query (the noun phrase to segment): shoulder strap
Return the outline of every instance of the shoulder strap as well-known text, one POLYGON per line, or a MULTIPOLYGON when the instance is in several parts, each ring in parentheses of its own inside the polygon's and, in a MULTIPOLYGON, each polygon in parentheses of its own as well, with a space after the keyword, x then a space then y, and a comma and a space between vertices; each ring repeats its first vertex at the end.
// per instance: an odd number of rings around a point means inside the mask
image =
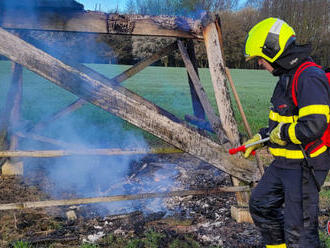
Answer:
POLYGON ((327 68, 326 71, 326 75, 328 79, 329 85, 330 87, 330 68, 327 68))
POLYGON ((309 61, 300 65, 298 69, 296 71, 293 78, 292 85, 292 95, 293 101, 295 106, 299 106, 298 105, 296 94, 296 91, 299 77, 303 71, 309 67, 316 66, 314 67, 322 68, 322 67, 313 62, 309 62, 309 61))

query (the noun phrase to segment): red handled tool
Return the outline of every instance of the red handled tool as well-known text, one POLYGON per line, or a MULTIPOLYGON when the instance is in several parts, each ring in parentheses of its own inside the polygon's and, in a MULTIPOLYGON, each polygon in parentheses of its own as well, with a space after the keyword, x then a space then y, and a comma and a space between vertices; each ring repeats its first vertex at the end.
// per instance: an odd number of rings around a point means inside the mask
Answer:
MULTIPOLYGON (((268 137, 263 139, 262 139, 253 143, 252 143, 245 145, 240 146, 236 148, 233 148, 229 150, 229 154, 233 155, 234 154, 238 153, 239 152, 245 152, 247 148, 248 148, 255 145, 263 143, 269 141, 270 138, 268 137)), ((255 151, 252 151, 252 154, 255 155, 255 151)))

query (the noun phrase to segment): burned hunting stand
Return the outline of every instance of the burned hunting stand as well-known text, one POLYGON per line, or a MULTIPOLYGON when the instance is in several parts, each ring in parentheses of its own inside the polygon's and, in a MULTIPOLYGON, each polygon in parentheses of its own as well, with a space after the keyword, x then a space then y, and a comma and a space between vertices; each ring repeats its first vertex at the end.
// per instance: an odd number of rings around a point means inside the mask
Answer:
MULTIPOLYGON (((226 69, 222 51, 221 32, 219 18, 209 15, 200 20, 195 21, 187 18, 179 18, 163 16, 147 16, 110 14, 72 9, 59 9, 55 7, 42 8, 37 17, 27 14, 23 9, 12 9, 0 14, 0 54, 10 59, 13 63, 12 80, 2 123, 0 156, 7 160, 2 167, 2 174, 23 174, 23 166, 18 157, 31 156, 45 156, 45 152, 50 156, 64 156, 73 154, 67 151, 16 151, 18 137, 24 137, 54 143, 61 142, 45 137, 37 136, 34 132, 51 122, 81 107, 88 102, 97 106, 158 137, 174 147, 167 151, 137 151, 146 153, 150 152, 161 153, 183 151, 205 161, 232 176, 234 186, 248 185, 258 180, 260 173, 256 164, 242 158, 238 155, 232 156, 227 153, 228 145, 233 146, 239 145, 239 133, 233 113, 229 92, 226 83, 226 69), (110 79, 87 67, 62 56, 54 57, 45 51, 39 49, 10 32, 14 30, 31 30, 110 34, 170 37, 176 37, 177 41, 138 63, 116 77, 110 79), (177 49, 179 49, 188 73, 194 112, 194 116, 185 116, 188 122, 181 120, 172 114, 121 86, 120 83, 131 77, 156 61, 177 49), (15 126, 19 121, 20 104, 22 96, 22 66, 32 71, 76 95, 79 99, 55 114, 49 119, 38 123, 26 133, 16 132, 15 126), (210 71, 219 114, 212 108, 200 81, 198 74, 198 68, 195 56, 193 40, 204 41, 206 47, 210 71), (207 135, 190 125, 192 123, 211 128, 218 138, 217 142, 210 139, 207 135), (5 138, 9 134, 10 138, 8 144, 5 138)), ((237 187, 237 198, 239 206, 246 207, 249 195, 237 187)), ((108 155, 112 155, 114 151, 108 150, 96 151, 86 151, 86 155, 102 153, 108 155)), ((131 151, 121 151, 116 150, 115 154, 129 154, 131 151)), ((246 220, 241 215, 236 218, 242 221, 246 220)), ((239 210, 232 215, 243 213, 239 210)))

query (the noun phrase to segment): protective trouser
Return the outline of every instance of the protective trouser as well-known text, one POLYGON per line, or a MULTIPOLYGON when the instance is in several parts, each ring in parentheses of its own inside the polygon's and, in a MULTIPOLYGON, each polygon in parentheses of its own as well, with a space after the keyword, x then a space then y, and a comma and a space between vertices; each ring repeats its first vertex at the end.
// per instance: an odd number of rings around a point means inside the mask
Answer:
MULTIPOLYGON (((286 244, 288 248, 316 248, 320 247, 320 243, 318 235, 318 215, 319 193, 309 171, 304 169, 286 169, 276 167, 273 162, 267 169, 257 186, 252 193, 249 204, 251 215, 256 226, 260 229, 265 245, 273 245, 286 244)), ((320 185, 324 183, 328 170, 318 170, 314 172, 320 185)))

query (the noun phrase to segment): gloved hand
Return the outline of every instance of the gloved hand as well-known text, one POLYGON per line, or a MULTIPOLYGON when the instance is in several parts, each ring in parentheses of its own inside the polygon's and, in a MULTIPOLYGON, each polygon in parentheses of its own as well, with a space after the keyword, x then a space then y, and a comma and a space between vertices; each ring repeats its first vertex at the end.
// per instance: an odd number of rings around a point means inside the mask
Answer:
MULTIPOLYGON (((250 147, 246 148, 244 155, 245 158, 248 158, 252 152, 253 151, 262 147, 263 147, 263 144, 258 144, 254 145, 250 147)), ((258 141, 262 139, 261 135, 259 134, 254 135, 253 137, 243 144, 243 145, 247 145, 258 141)))
POLYGON ((281 127, 282 127, 284 123, 280 123, 275 127, 277 128, 273 129, 270 135, 270 142, 277 144, 281 146, 285 146, 287 143, 286 141, 282 140, 280 135, 281 133, 281 127))

